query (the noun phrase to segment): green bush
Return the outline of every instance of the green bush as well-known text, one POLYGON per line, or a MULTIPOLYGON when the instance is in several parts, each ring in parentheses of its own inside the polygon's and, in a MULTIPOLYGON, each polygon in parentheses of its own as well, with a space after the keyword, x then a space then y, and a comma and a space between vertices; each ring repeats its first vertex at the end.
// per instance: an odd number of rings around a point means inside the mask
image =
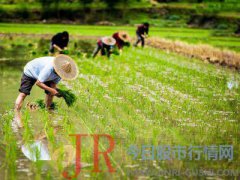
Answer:
POLYGON ((24 5, 25 6, 21 6, 17 13, 18 14, 20 18, 24 19, 28 19, 30 17, 30 13, 27 7, 24 5))
POLYGON ((172 14, 174 15, 170 15, 166 18, 169 20, 176 21, 181 19, 182 18, 178 15, 176 15, 172 14))
POLYGON ((221 23, 223 24, 218 24, 216 28, 220 30, 224 30, 229 28, 230 27, 226 24, 221 23))

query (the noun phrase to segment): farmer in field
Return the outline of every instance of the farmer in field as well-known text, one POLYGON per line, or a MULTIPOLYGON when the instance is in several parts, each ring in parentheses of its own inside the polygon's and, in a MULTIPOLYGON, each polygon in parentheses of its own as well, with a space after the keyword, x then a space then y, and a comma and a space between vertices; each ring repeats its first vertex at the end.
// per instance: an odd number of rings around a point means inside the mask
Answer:
POLYGON ((124 46, 125 46, 129 47, 130 45, 130 37, 127 32, 121 31, 115 33, 111 36, 116 40, 116 45, 118 48, 120 52, 121 54, 122 52, 122 50, 124 46))
POLYGON ((95 49, 93 53, 93 58, 95 58, 99 51, 101 51, 101 55, 103 56, 106 55, 107 57, 111 57, 110 56, 113 51, 115 43, 116 45, 116 40, 114 38, 110 37, 104 37, 100 39, 99 39, 97 43, 97 47, 95 49))
POLYGON ((20 127, 22 127, 22 123, 20 115, 20 112, 23 102, 27 95, 30 95, 31 90, 34 84, 35 84, 42 89, 45 90, 46 95, 45 102, 45 106, 49 109, 52 102, 54 96, 61 97, 56 89, 57 85, 61 79, 66 80, 72 80, 76 78, 78 73, 77 67, 74 61, 69 57, 65 55, 59 55, 55 57, 50 56, 37 58, 27 63, 25 67, 24 66, 24 71, 21 79, 21 83, 19 91, 20 92, 16 100, 15 105, 15 120, 20 127))
POLYGON ((147 23, 143 23, 142 25, 139 25, 136 31, 137 39, 136 43, 134 44, 135 48, 137 46, 139 42, 141 42, 141 46, 144 47, 145 43, 145 39, 148 35, 149 29, 149 23, 145 22, 147 23))
POLYGON ((67 31, 65 31, 61 33, 58 33, 52 37, 50 47, 50 53, 54 53, 56 48, 57 52, 61 53, 65 52, 63 51, 66 50, 68 45, 69 39, 69 35, 67 31))

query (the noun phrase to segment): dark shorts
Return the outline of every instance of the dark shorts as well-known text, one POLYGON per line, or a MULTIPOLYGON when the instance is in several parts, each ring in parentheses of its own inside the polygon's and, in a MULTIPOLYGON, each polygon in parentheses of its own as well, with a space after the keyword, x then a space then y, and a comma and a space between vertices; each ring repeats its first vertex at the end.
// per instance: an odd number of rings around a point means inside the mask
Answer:
POLYGON ((140 33, 136 33, 138 41, 139 40, 143 40, 144 39, 140 33))
MULTIPOLYGON (((19 92, 23 93, 27 95, 30 95, 31 90, 33 86, 36 82, 36 79, 34 79, 30 77, 27 76, 23 73, 21 80, 21 84, 19 90, 19 92)), ((54 82, 51 81, 47 81, 49 82, 45 82, 44 84, 50 87, 52 86, 50 85, 54 82)), ((47 94, 51 93, 45 90, 45 93, 47 94)))

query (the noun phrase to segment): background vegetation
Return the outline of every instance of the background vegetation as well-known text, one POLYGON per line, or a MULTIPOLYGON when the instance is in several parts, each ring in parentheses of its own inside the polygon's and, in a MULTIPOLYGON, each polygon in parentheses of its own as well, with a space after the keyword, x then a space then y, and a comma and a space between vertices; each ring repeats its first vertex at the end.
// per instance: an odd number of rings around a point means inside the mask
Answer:
POLYGON ((92 24, 100 23, 107 25, 120 24, 135 24, 147 20, 154 26, 163 26, 180 27, 185 26, 209 28, 222 29, 228 29, 234 32, 239 32, 240 20, 240 4, 238 0, 212 1, 162 1, 132 0, 115 0, 117 1, 105 0, 56 0, 52 1, 48 0, 31 0, 27 3, 24 1, 5 0, 1 1, 0 12, 0 21, 5 22, 28 22, 30 21, 35 22, 54 23, 59 22, 63 23, 92 24))

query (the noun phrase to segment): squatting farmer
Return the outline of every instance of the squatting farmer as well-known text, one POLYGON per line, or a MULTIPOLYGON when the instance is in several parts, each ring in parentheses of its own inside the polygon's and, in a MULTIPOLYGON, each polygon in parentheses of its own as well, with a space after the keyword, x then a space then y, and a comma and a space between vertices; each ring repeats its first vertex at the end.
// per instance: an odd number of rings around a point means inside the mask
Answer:
POLYGON ((114 38, 110 37, 104 37, 100 39, 97 42, 97 46, 94 51, 93 54, 93 58, 97 56, 95 55, 97 55, 100 50, 101 52, 101 54, 102 56, 107 55, 107 57, 110 57, 111 54, 115 44, 116 44, 116 40, 114 38))
POLYGON ((130 37, 127 32, 121 31, 115 33, 111 36, 116 40, 116 45, 118 48, 120 52, 121 54, 122 52, 122 50, 124 46, 125 46, 129 47, 130 45, 130 37))
POLYGON ((67 49, 68 44, 69 40, 69 35, 67 31, 65 31, 61 33, 58 33, 52 37, 51 41, 50 46, 49 52, 52 53, 56 52, 55 51, 56 48, 57 52, 62 53, 63 53, 63 51, 67 49))
POLYGON ((25 67, 24 66, 24 71, 21 80, 21 84, 19 90, 19 94, 16 100, 15 105, 15 117, 14 119, 19 126, 22 127, 21 114, 21 108, 24 101, 27 95, 30 95, 31 90, 34 84, 35 84, 42 89, 45 90, 46 95, 45 102, 46 106, 49 110, 52 103, 54 95, 58 97, 60 96, 57 90, 57 85, 61 79, 66 80, 73 80, 77 77, 78 71, 77 66, 73 60, 69 56, 63 55, 59 55, 55 57, 48 56, 37 58, 27 63, 25 67))
POLYGON ((135 42, 134 46, 137 46, 139 42, 141 42, 141 46, 144 47, 145 43, 145 39, 148 35, 149 31, 149 25, 150 27, 149 23, 144 23, 138 26, 136 31, 137 39, 136 44, 135 42))

